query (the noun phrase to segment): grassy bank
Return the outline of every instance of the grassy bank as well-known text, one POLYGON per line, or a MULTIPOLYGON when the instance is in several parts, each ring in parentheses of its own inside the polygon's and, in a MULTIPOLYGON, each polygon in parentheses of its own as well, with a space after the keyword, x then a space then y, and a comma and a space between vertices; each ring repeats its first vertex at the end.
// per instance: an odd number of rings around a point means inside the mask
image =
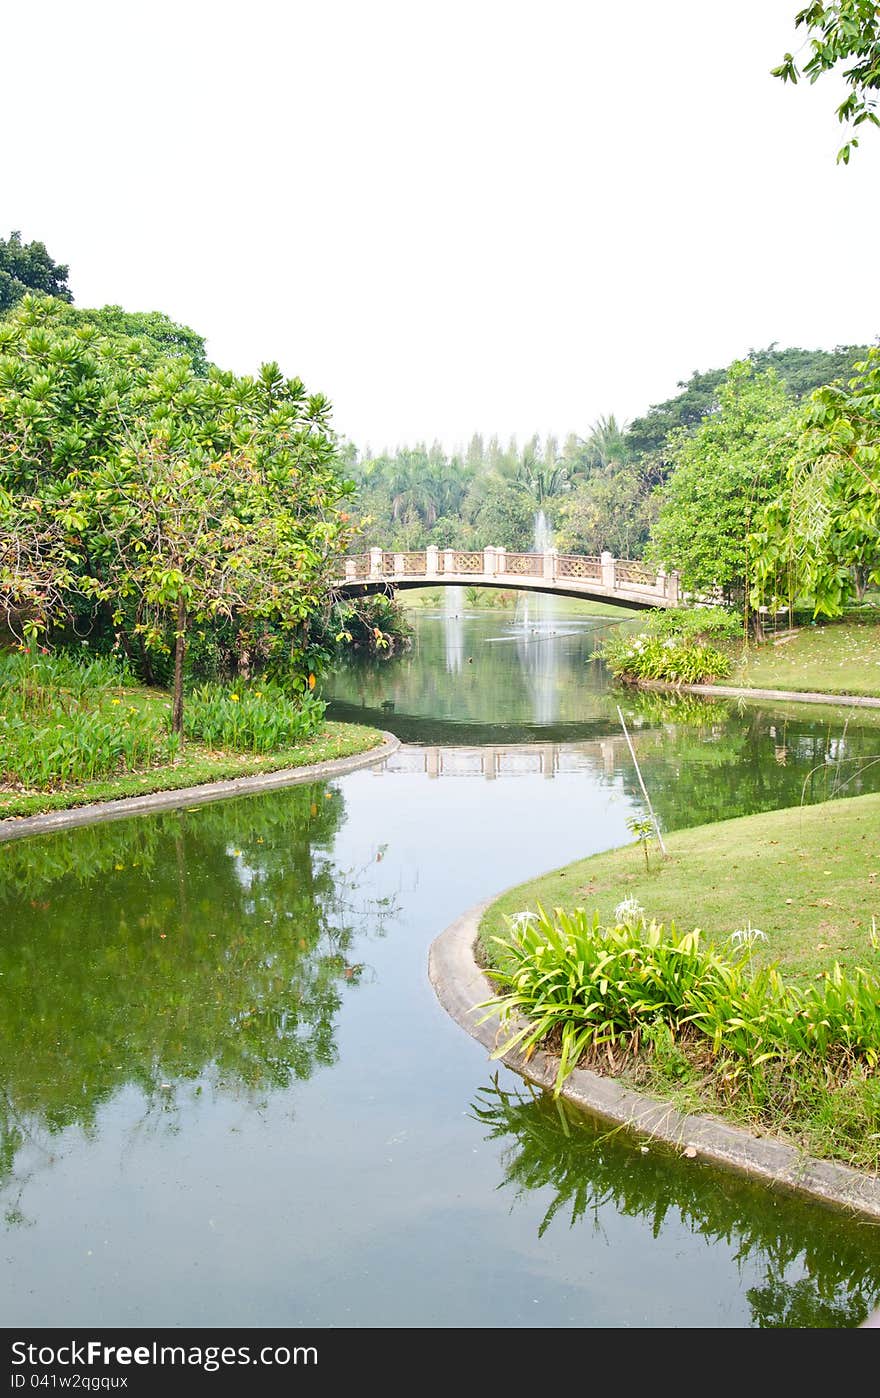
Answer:
POLYGON ((880 1076, 880 945, 872 922, 880 908, 880 794, 814 806, 747 817, 669 835, 666 860, 653 848, 646 869, 643 848, 636 844, 591 857, 509 891, 488 908, 480 927, 480 950, 488 963, 508 970, 500 988, 539 1033, 538 1042, 558 1055, 560 1083, 575 1060, 689 1111, 706 1111, 764 1135, 779 1137, 818 1157, 839 1160, 872 1172, 880 1171, 880 1076), (513 944, 509 956, 491 939, 494 934, 513 944), (649 921, 666 924, 667 934, 648 931, 649 921), (549 918, 528 917, 540 908, 549 918), (701 928, 699 940, 684 935, 701 928))
POLYGON ((21 794, 0 789, 0 819, 29 816, 104 801, 164 791, 178 790, 206 783, 300 767, 366 752, 383 741, 379 730, 352 724, 326 722, 319 733, 290 748, 284 748, 265 756, 211 750, 199 744, 189 744, 173 764, 153 767, 142 773, 129 773, 116 777, 69 786, 51 791, 21 794))
POLYGON ((731 676, 725 683, 754 688, 765 688, 835 694, 880 695, 880 625, 873 618, 847 620, 820 625, 807 625, 738 655, 731 676))
POLYGON ((488 909, 481 926, 481 937, 504 934, 504 917, 525 909, 582 906, 608 923, 621 899, 634 897, 650 918, 688 930, 698 927, 719 945, 750 922, 768 937, 756 947, 756 960, 778 960, 791 979, 806 981, 828 969, 836 958, 846 970, 862 965, 880 972, 880 954, 871 947, 872 916, 880 917, 880 795, 875 794, 744 817, 665 835, 668 857, 662 859, 655 841, 650 841, 647 870, 642 846, 636 843, 588 858, 508 891, 488 909))
POLYGON ((80 659, 63 655, 31 657, 19 654, 0 659, 0 819, 28 816, 108 800, 188 787, 208 782, 308 765, 364 752, 382 741, 376 729, 323 721, 323 706, 309 693, 291 696, 265 681, 197 687, 186 699, 184 717, 188 740, 171 731, 169 694, 137 684, 122 663, 104 658, 80 659))

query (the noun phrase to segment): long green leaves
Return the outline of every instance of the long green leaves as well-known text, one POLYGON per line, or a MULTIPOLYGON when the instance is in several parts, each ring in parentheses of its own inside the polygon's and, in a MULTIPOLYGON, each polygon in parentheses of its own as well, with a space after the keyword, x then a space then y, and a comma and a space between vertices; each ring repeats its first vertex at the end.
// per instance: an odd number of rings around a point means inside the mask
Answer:
POLYGON ((162 722, 152 713, 133 703, 129 688, 134 682, 124 665, 102 656, 79 661, 78 657, 20 652, 0 657, 0 780, 7 785, 42 790, 73 782, 93 780, 113 773, 143 769, 173 757, 162 722))
POLYGON ((500 1057, 516 1046, 527 1054, 545 1040, 560 1053, 555 1093, 583 1056, 608 1045, 631 1051, 656 1037, 658 1025, 693 1042, 714 1057, 725 1056, 727 1076, 747 1075, 771 1062, 793 1067, 801 1061, 820 1062, 832 1069, 861 1062, 870 1071, 880 1062, 880 983, 863 969, 848 977, 837 965, 822 983, 803 990, 785 983, 774 965, 754 971, 748 954, 730 961, 694 931, 687 934, 641 920, 604 928, 581 908, 569 914, 557 908, 551 916, 541 909, 510 921, 510 937, 497 939, 500 966, 491 973, 503 992, 480 1006, 512 1030, 493 1056, 500 1057))
POLYGON ((193 691, 188 698, 184 720, 185 734, 217 749, 249 752, 263 754, 292 745, 316 732, 322 721, 326 705, 309 692, 293 697, 275 683, 255 681, 250 683, 240 682, 231 687, 217 684, 206 684, 193 691))

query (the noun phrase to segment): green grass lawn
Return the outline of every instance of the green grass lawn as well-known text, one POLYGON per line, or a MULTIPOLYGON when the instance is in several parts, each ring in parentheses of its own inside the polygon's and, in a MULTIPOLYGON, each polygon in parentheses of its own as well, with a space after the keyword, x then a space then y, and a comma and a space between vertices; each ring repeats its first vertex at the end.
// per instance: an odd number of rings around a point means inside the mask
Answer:
POLYGON ((880 626, 869 619, 848 619, 823 625, 803 625, 792 635, 779 637, 775 644, 770 641, 758 648, 752 647, 736 661, 731 675, 724 683, 747 687, 819 692, 833 694, 880 695, 880 626))
POLYGON ((481 939, 505 933, 504 915, 540 906, 598 910, 602 921, 612 921, 614 908, 624 897, 635 897, 648 917, 689 931, 697 926, 720 945, 735 931, 750 924, 766 933, 767 941, 757 943, 756 958, 778 961, 790 979, 803 982, 830 968, 835 959, 845 968, 863 966, 880 974, 880 954, 871 947, 872 916, 880 919, 880 794, 744 817, 666 835, 668 857, 663 860, 655 841, 649 842, 649 867, 646 871, 643 847, 637 843, 580 861, 507 892, 488 909, 481 924, 481 939))
MULTIPOLYGON (((598 911, 601 925, 615 922, 613 909, 625 896, 638 900, 648 917, 688 932, 698 926, 732 964, 745 954, 728 942, 731 933, 750 924, 767 935, 754 944, 753 963, 777 962, 784 983, 825 995, 835 961, 849 974, 861 966, 877 979, 880 963, 872 921, 880 910, 880 795, 872 795, 746 817, 668 835, 665 860, 651 842, 648 869, 639 843, 582 860, 503 894, 486 912, 480 926, 481 951, 498 964, 504 953, 489 939, 509 933, 503 916, 541 907, 552 917, 554 909, 598 911)), ((688 1112, 707 1112, 761 1134, 785 1140, 815 1157, 839 1160, 872 1173, 880 1169, 880 1139, 877 1131, 880 1085, 870 1063, 847 1060, 838 1049, 828 1056, 791 1053, 773 1064, 746 1066, 746 1059, 713 1054, 709 1039, 660 1027, 660 1019, 645 1027, 642 1045, 616 1043, 614 1055, 594 1045, 583 1064, 688 1112)), ((532 976, 543 1016, 547 989, 532 976)), ((753 1020, 750 1032, 760 1041, 764 1016, 753 1020)), ((547 973, 546 961, 535 970, 547 973)))

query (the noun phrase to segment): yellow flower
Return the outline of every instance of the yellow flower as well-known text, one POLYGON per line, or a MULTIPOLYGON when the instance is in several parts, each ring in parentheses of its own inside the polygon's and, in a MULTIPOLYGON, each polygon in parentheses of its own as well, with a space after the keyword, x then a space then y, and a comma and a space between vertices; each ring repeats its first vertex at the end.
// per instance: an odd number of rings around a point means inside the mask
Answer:
POLYGON ((111 700, 112 705, 117 705, 121 704, 121 700, 117 698, 115 698, 111 700))
POLYGON ((255 697, 262 697, 262 691, 255 691, 255 697))
POLYGON ((228 697, 230 697, 231 702, 239 702, 239 698, 236 694, 232 694, 228 697))
POLYGON ((316 681, 315 675, 311 672, 308 677, 308 686, 310 690, 314 689, 316 681))

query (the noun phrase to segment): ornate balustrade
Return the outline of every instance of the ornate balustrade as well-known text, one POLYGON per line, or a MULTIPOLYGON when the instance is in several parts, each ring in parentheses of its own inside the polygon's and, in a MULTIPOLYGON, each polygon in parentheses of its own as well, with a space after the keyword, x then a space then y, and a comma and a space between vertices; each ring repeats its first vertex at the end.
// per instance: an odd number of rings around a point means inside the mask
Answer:
POLYGON ((478 551, 446 550, 430 544, 425 550, 401 552, 372 548, 369 552, 344 559, 344 576, 333 584, 340 592, 376 589, 378 585, 407 586, 426 584, 509 586, 576 596, 597 597, 640 606, 675 607, 681 602, 678 575, 655 569, 641 561, 617 559, 607 551, 599 556, 563 555, 554 549, 524 554, 490 546, 478 551))

